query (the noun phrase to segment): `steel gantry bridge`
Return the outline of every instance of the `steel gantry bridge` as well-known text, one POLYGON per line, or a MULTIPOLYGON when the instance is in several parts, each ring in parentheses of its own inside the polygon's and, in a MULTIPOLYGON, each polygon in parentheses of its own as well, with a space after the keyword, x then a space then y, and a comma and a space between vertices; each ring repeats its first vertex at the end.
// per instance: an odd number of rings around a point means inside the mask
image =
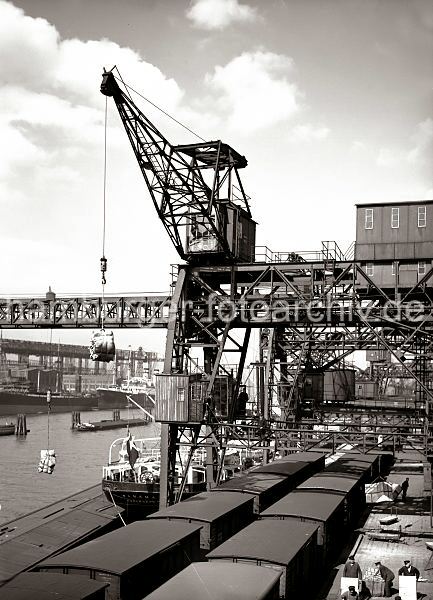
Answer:
MULTIPOLYGON (((5 328, 97 328, 101 326, 101 314, 105 310, 105 325, 111 328, 163 328, 168 331, 164 372, 173 374, 200 373, 207 386, 204 403, 208 406, 197 422, 164 423, 167 463, 167 501, 172 501, 175 493, 169 475, 179 444, 188 444, 192 447, 206 446, 210 451, 227 448, 232 440, 251 449, 268 448, 273 440, 279 449, 330 447, 347 442, 356 443, 361 451, 377 448, 379 441, 371 432, 381 429, 381 443, 394 450, 402 441, 415 443, 427 460, 433 458, 433 396, 431 362, 433 354, 433 269, 413 288, 384 289, 377 286, 356 261, 331 260, 300 261, 298 254, 296 262, 257 262, 229 265, 179 265, 175 287, 172 296, 65 298, 18 298, 0 300, 0 327, 5 328), (355 351, 384 349, 392 355, 401 372, 415 381, 414 402, 399 409, 385 403, 379 404, 315 402, 305 396, 301 382, 303 374, 323 371, 339 365, 355 351), (262 350, 263 402, 258 404, 256 418, 237 420, 236 402, 245 376, 247 356, 252 347, 251 336, 252 329, 260 329, 262 350), (212 402, 213 387, 218 376, 232 381, 231 410, 220 415, 212 402), (334 422, 339 427, 328 427, 334 422)), ((214 479, 221 467, 215 456, 209 459, 214 479)))
MULTIPOLYGON (((335 243, 324 242, 319 253, 265 252, 255 250, 255 225, 240 175, 248 160, 221 140, 176 146, 170 143, 133 102, 129 89, 113 71, 104 72, 101 93, 113 99, 157 214, 184 264, 178 265, 170 296, 74 297, 0 298, 0 328, 159 328, 167 331, 164 371, 157 379, 156 417, 161 423, 161 506, 180 499, 190 463, 197 448, 206 447, 209 486, 220 478, 229 445, 263 451, 265 461, 270 446, 285 453, 299 448, 328 447, 349 442, 364 452, 385 444, 393 449, 403 442, 417 445, 426 461, 433 460, 433 399, 432 374, 433 342, 433 271, 431 258, 423 262, 424 271, 412 285, 396 276, 392 285, 378 284, 353 251, 343 254, 335 243), (354 351, 384 349, 415 384, 413 404, 395 408, 384 403, 370 407, 348 402, 330 402, 306 391, 306 379, 343 364, 354 351), (254 352, 252 330, 259 330, 258 393, 256 414, 250 415, 245 412, 246 398, 244 387, 248 358, 254 352), (176 485, 175 474, 182 444, 190 448, 180 487, 176 485)), ((379 263, 390 269, 397 263, 384 252, 379 263)))

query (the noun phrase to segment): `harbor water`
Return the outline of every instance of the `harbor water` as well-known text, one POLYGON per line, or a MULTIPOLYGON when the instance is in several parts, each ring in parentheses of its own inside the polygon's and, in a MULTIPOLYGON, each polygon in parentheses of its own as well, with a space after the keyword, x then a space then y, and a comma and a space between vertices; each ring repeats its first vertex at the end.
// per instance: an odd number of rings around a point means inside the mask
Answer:
MULTIPOLYGON (((8 436, 0 436, 0 450, 2 458, 0 465, 0 504, 0 525, 101 482, 103 465, 107 464, 110 445, 117 438, 125 437, 127 432, 126 428, 101 431, 76 432, 71 429, 71 413, 56 413, 49 416, 50 439, 49 448, 56 452, 56 465, 53 474, 37 473, 41 450, 47 449, 48 431, 47 414, 27 415, 27 427, 31 431, 26 437, 8 436)), ((131 427, 131 433, 136 437, 154 437, 158 435, 158 425, 152 424, 131 427)), ((91 411, 81 413, 81 422, 112 419, 112 411, 91 411)), ((140 418, 141 414, 139 410, 126 410, 121 410, 121 419, 140 418)), ((10 417, 8 421, 15 421, 17 417, 10 417)))

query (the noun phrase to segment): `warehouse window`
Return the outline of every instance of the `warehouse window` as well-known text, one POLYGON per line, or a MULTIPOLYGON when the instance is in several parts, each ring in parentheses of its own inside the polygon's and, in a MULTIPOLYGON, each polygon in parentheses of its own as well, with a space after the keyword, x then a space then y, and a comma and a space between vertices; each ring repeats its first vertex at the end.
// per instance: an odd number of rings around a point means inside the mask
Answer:
POLYGON ((426 227, 426 206, 421 206, 419 207, 418 208, 418 226, 419 228, 424 227, 426 227))
POLYGON ((391 227, 394 228, 399 228, 399 208, 392 208, 391 219, 391 227))
POLYGON ((177 402, 184 402, 185 400, 185 389, 183 388, 178 388, 177 391, 177 402))
POLYGON ((419 263, 418 261, 418 274, 420 275, 424 275, 426 272, 426 264, 424 261, 420 261, 419 263))
POLYGON ((374 274, 374 264, 372 263, 367 263, 366 266, 366 274, 369 276, 373 276, 374 274))
POLYGON ((374 218, 373 213, 373 209, 369 208, 368 208, 366 209, 365 210, 365 229, 373 229, 373 222, 374 218))

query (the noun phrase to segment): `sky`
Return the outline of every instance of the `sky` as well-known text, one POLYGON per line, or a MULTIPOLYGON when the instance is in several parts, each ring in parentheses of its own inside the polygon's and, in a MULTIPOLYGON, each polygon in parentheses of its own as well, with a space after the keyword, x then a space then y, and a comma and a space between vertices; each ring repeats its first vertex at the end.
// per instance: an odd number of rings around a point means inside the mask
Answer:
MULTIPOLYGON (((0 297, 43 294, 50 285, 57 294, 83 295, 101 293, 99 263, 102 244, 102 223, 105 98, 99 92, 102 70, 116 65, 127 83, 206 139, 222 139, 248 158, 248 167, 242 171, 243 185, 251 197, 252 215, 258 223, 257 243, 276 251, 318 250, 321 240, 336 240, 344 250, 355 237, 355 203, 433 199, 432 167, 433 129, 433 3, 429 0, 145 0, 0 0, 0 297)), ((107 294, 169 292, 170 263, 180 262, 157 217, 114 105, 109 103, 108 125, 106 255, 108 259, 107 294)), ((172 143, 191 143, 197 140, 145 102, 136 102, 172 143)), ((115 332, 119 347, 144 345, 148 350, 164 351, 164 336, 160 331, 115 332)), ((90 332, 55 331, 52 339, 87 344, 90 332)), ((12 331, 3 335, 44 340, 48 332, 12 331)))

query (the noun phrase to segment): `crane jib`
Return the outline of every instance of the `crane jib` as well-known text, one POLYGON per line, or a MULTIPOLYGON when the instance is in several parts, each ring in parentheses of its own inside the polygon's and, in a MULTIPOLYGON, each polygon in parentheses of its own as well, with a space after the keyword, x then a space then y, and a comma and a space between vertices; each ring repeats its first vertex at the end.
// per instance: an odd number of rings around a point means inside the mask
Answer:
POLYGON ((222 264, 254 261, 256 222, 252 219, 248 201, 238 171, 247 166, 247 159, 230 146, 219 140, 192 144, 172 145, 133 101, 129 93, 124 91, 112 71, 104 71, 101 86, 101 93, 114 99, 120 117, 156 210, 173 244, 181 257, 194 264, 222 264))

